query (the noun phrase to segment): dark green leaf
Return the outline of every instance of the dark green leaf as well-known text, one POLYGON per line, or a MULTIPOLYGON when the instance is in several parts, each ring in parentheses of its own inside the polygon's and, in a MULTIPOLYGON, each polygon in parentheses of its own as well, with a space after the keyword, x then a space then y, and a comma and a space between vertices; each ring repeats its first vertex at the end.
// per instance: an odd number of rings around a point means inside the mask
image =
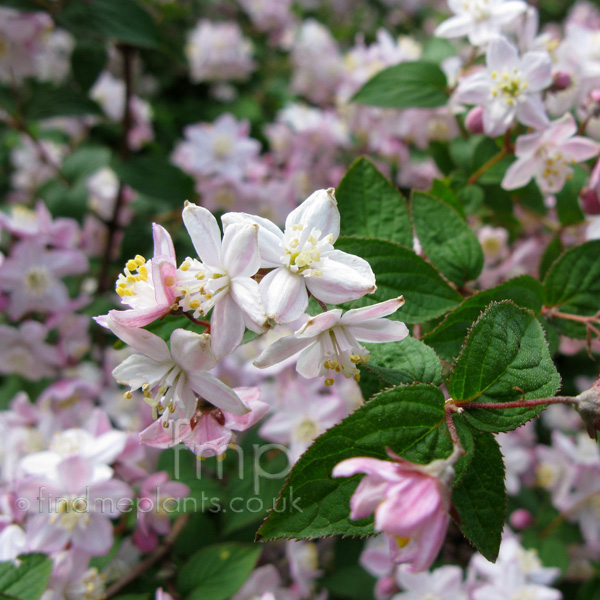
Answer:
MULTIPOLYGON (((600 310, 600 240, 594 240, 572 248, 564 253, 552 266, 548 272, 544 281, 545 305, 556 309, 562 313, 584 316, 591 316, 597 314, 600 310)), ((586 338, 586 329, 584 324, 563 319, 555 318, 552 322, 560 332, 571 337, 586 338)))
POLYGON ((45 554, 26 554, 19 557, 20 563, 16 568, 12 561, 0 563, 0 592, 24 600, 38 600, 46 589, 52 570, 52 562, 45 554))
POLYGON ((460 306, 453 310, 437 328, 423 337, 423 341, 434 348, 443 359, 451 362, 458 355, 466 337, 468 330, 479 317, 482 312, 492 301, 511 300, 518 306, 532 310, 536 313, 540 313, 543 299, 543 288, 538 281, 527 275, 523 275, 502 284, 494 288, 480 292, 465 300, 460 306))
POLYGON ((257 533, 264 541, 279 538, 311 538, 337 534, 352 535, 367 535, 373 533, 371 517, 353 521, 349 519, 349 501, 361 477, 331 478, 332 469, 341 461, 352 457, 363 456, 387 460, 386 447, 411 461, 423 464, 449 455, 452 447, 446 428, 441 426, 444 421, 444 395, 437 387, 423 384, 393 388, 383 392, 319 437, 295 465, 278 501, 277 507, 257 533))
POLYGON ((356 102, 373 106, 404 109, 409 108, 433 108, 446 105, 448 101, 447 83, 445 74, 437 65, 427 62, 416 61, 402 63, 385 69, 377 74, 363 86, 353 98, 356 102))
POLYGON ((411 250, 388 241, 363 238, 341 237, 336 243, 336 248, 362 257, 369 262, 376 276, 378 291, 346 305, 350 308, 372 304, 404 295, 406 303, 392 318, 410 323, 420 323, 442 315, 458 305, 462 298, 454 289, 447 284, 433 267, 411 250))
POLYGON ((562 190, 555 195, 556 199, 556 209, 561 225, 571 225, 580 223, 585 221, 585 216, 579 204, 579 194, 583 186, 589 178, 589 174, 585 169, 578 165, 573 167, 573 179, 567 180, 562 190))
MULTIPOLYGON (((448 385, 449 394, 455 401, 493 403, 529 399, 546 398, 554 395, 560 386, 560 377, 551 359, 543 330, 533 313, 518 307, 510 301, 492 304, 474 325, 467 338, 448 385)), ((541 412, 543 406, 532 408, 490 409, 470 409, 466 403, 464 415, 470 424, 485 431, 499 432, 516 428, 541 412)))
POLYGON ((466 220, 466 216, 463 205, 447 183, 438 179, 435 179, 429 194, 443 201, 454 208, 463 219, 466 220))
POLYGON ((95 82, 102 71, 108 58, 105 44, 87 40, 79 40, 71 55, 71 65, 74 78, 84 91, 89 90, 95 82))
POLYGON ((114 161, 113 168, 122 181, 139 192, 152 197, 170 201, 174 205, 182 204, 186 200, 193 200, 196 196, 193 179, 168 162, 167 158, 151 157, 135 157, 126 162, 114 161))
POLYGON ((345 235, 356 235, 374 238, 386 239, 407 246, 412 244, 413 234, 406 202, 395 186, 379 172, 372 162, 365 158, 359 158, 352 165, 336 189, 336 196, 341 217, 341 229, 345 235))
POLYGON ((475 439, 475 449, 471 464, 462 480, 453 490, 452 500, 460 518, 458 525, 463 533, 484 557, 493 562, 498 555, 506 514, 507 498, 504 481, 504 465, 499 446, 494 437, 487 433, 479 433, 475 439))
POLYGON ((450 280, 459 286, 478 277, 482 270, 484 259, 482 248, 475 234, 459 215, 454 208, 442 201, 422 192, 414 192, 411 199, 411 215, 417 235, 425 254, 434 265, 450 280))
POLYGON ((180 570, 178 578, 178 590, 185 596, 186 600, 225 600, 231 597, 244 583, 255 566, 262 549, 261 545, 253 545, 233 543, 224 543, 203 548, 189 559, 180 570))
POLYGON ((370 350, 370 361, 361 367, 360 387, 364 397, 369 398, 375 393, 386 387, 416 382, 431 383, 440 386, 442 379, 442 367, 439 359, 433 350, 422 342, 410 336, 399 342, 382 344, 364 344, 370 350))
POLYGON ((340 568, 325 577, 321 581, 322 585, 336 598, 352 600, 373 600, 373 593, 377 579, 359 567, 355 565, 340 568))
POLYGON ((104 167, 108 166, 111 157, 111 153, 110 149, 102 146, 80 146, 77 150, 68 156, 63 163, 61 168, 62 172, 70 181, 74 181, 78 179, 86 179, 104 167))
POLYGON ((37 84, 35 91, 30 100, 26 102, 24 111, 27 118, 31 120, 41 120, 61 116, 101 115, 102 111, 98 105, 84 94, 67 86, 62 86, 58 87, 48 84, 37 84))
POLYGON ((94 38, 99 36, 136 46, 150 48, 155 48, 159 45, 158 27, 148 12, 136 0, 90 0, 86 2, 69 2, 57 16, 58 23, 73 34, 78 39, 94 38))

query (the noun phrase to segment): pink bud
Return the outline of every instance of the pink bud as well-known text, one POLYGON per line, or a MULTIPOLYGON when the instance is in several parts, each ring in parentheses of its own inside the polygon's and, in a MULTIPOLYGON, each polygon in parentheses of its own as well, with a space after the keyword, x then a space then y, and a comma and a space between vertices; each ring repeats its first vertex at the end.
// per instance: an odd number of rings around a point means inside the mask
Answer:
POLYGON ((470 133, 477 134, 483 133, 483 107, 477 106, 470 110, 466 117, 465 122, 465 126, 470 133))
POLYGON ((572 83, 571 76, 567 73, 563 71, 557 71, 554 76, 552 87, 552 91, 561 91, 566 89, 570 87, 572 83))
POLYGON ((378 580, 375 589, 375 596, 377 600, 388 600, 395 594, 399 591, 399 589, 393 577, 383 577, 378 580))
POLYGON ((517 509, 510 515, 509 520, 510 525, 516 530, 522 530, 530 526, 533 522, 533 518, 530 512, 525 509, 517 509))
POLYGON ((590 92, 589 96, 592 101, 596 103, 600 103, 600 89, 595 89, 590 92))
POLYGON ((596 190, 591 188, 584 188, 581 193, 580 197, 582 210, 584 211, 586 215, 600 215, 600 199, 596 190))

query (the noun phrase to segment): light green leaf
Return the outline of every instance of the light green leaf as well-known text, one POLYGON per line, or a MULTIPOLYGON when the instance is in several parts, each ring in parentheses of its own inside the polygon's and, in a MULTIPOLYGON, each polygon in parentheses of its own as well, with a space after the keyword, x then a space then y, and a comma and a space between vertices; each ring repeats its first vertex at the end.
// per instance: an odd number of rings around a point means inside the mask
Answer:
POLYGON ((283 538, 313 538, 337 534, 350 535, 367 535, 373 533, 372 516, 354 521, 349 519, 349 503, 361 476, 346 478, 332 478, 331 473, 338 463, 348 458, 363 456, 387 460, 386 446, 410 461, 423 464, 450 455, 452 446, 444 421, 444 395, 437 387, 425 384, 398 387, 382 392, 335 426, 320 436, 294 466, 275 508, 258 532, 258 537, 264 540, 283 538))
POLYGON ((494 288, 480 292, 465 300, 460 306, 453 310, 437 328, 422 338, 425 343, 433 347, 442 358, 451 362, 455 359, 464 343, 468 330, 479 317, 482 311, 493 301, 511 300, 518 306, 532 310, 536 313, 540 313, 542 307, 543 289, 540 283, 530 276, 524 275, 508 281, 494 288))
POLYGON ((407 303, 391 317, 409 323, 420 323, 440 316, 457 306, 462 298, 438 273, 431 265, 412 251, 397 244, 384 240, 361 238, 341 237, 336 243, 336 248, 362 257, 369 262, 376 276, 377 291, 344 306, 351 308, 373 304, 403 295, 407 303))
MULTIPOLYGON (((597 314, 600 310, 600 240, 594 240, 572 248, 564 253, 551 267, 544 280, 545 306, 556 308, 559 312, 583 316, 591 316, 597 314)), ((585 339, 587 334, 584 324, 554 317, 552 321, 560 333, 573 337, 585 339)))
POLYGON ((452 206, 423 192, 414 192, 411 199, 411 214, 416 232, 425 254, 434 265, 450 280, 459 286, 478 277, 482 270, 484 259, 482 248, 475 234, 452 206))
POLYGON ((38 600, 46 589, 52 570, 52 562, 45 554, 28 554, 19 556, 20 563, 16 568, 12 561, 0 563, 0 593, 22 600, 38 600))
POLYGON ((432 63, 423 61, 402 63, 385 69, 379 72, 360 89, 354 97, 354 101, 363 104, 387 108, 433 108, 446 105, 448 101, 448 96, 446 76, 440 67, 432 63))
POLYGON ((504 481, 504 464, 498 443, 490 433, 479 433, 475 439, 475 449, 471 464, 462 480, 453 490, 452 501, 460 518, 458 525, 463 533, 484 557, 493 562, 497 559, 506 515, 507 499, 504 481))
MULTIPOLYGON (((552 361, 542 328, 532 312, 520 308, 510 301, 492 304, 474 325, 467 338, 448 385, 450 396, 456 401, 489 403, 542 398, 553 396, 560 386, 560 377, 552 361)), ((471 409, 465 404, 464 416, 470 424, 481 430, 495 432, 511 430, 523 424, 543 410, 543 406, 532 408, 490 409, 471 409)))
POLYGON ((231 597, 244 583, 254 568, 262 549, 260 545, 256 545, 233 543, 223 543, 202 548, 187 561, 180 570, 178 578, 178 591, 185 596, 186 600, 225 600, 231 597))
POLYGON ((352 165, 336 189, 336 196, 341 217, 341 230, 346 235, 355 235, 390 240, 408 247, 412 244, 413 234, 406 202, 395 186, 378 171, 371 161, 365 158, 359 158, 352 165))

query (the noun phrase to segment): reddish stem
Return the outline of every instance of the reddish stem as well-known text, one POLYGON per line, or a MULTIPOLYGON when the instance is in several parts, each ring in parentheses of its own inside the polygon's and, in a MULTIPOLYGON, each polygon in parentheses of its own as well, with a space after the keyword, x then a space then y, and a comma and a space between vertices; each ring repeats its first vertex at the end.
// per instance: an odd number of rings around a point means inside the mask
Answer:
POLYGON ((522 408, 528 408, 542 405, 557 404, 576 404, 577 402, 573 397, 564 397, 560 396, 560 397, 526 400, 507 402, 488 403, 478 402, 469 402, 467 401, 454 404, 459 408, 470 409, 478 408, 491 409, 522 408))

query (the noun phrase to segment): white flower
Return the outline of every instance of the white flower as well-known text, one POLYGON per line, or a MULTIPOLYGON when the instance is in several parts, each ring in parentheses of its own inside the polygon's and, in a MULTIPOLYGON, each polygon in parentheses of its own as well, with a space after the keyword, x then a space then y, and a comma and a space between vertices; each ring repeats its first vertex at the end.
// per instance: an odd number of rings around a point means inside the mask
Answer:
POLYGON ((463 80, 457 89, 453 100, 459 103, 483 105, 483 125, 485 134, 493 138, 504 133, 516 119, 525 125, 540 129, 546 127, 548 122, 540 92, 552 84, 552 68, 551 59, 548 53, 539 51, 528 52, 520 59, 517 50, 506 38, 499 36, 492 39, 487 49, 486 58, 487 67, 463 80))
POLYGON ((502 28, 511 23, 526 10, 527 4, 521 0, 448 0, 449 8, 456 14, 440 24, 435 31, 437 37, 452 38, 468 35, 470 43, 476 46, 483 46, 495 35, 499 34, 502 28))
POLYGON ((105 323, 119 338, 137 351, 113 370, 113 375, 118 382, 129 385, 131 391, 142 388, 146 402, 153 408, 155 418, 166 410, 173 412, 178 407, 183 410, 185 417, 189 418, 195 413, 199 396, 222 410, 226 410, 238 415, 243 415, 249 410, 234 391, 213 376, 205 372, 216 366, 216 359, 210 347, 210 334, 199 334, 183 329, 176 329, 170 336, 170 350, 165 341, 156 335, 144 329, 126 327, 108 318, 105 323))
POLYGON ((327 377, 326 384, 333 385, 333 376, 337 373, 360 380, 360 375, 357 365, 368 361, 369 352, 360 342, 372 342, 377 343, 399 341, 408 336, 408 331, 404 323, 381 318, 393 313, 404 304, 403 296, 366 307, 350 310, 344 313, 340 308, 324 312, 308 319, 304 326, 293 334, 277 341, 266 349, 253 364, 260 368, 271 366, 299 352, 297 371, 306 378, 313 378, 322 375, 327 377))
POLYGON ((284 233, 269 220, 244 213, 227 213, 222 218, 226 230, 235 223, 255 223, 259 225, 258 243, 261 257, 261 267, 274 269, 261 280, 260 288, 268 318, 281 323, 290 322, 300 317, 308 306, 308 291, 317 299, 327 303, 338 304, 359 298, 376 290, 375 277, 370 266, 364 259, 334 249, 333 245, 339 236, 340 216, 334 194, 334 189, 318 190, 287 216, 284 233))
POLYGON ((189 202, 183 210, 183 220, 201 261, 189 259, 182 264, 181 270, 189 274, 189 278, 179 284, 184 297, 180 304, 184 310, 193 309, 204 316, 212 309, 211 325, 213 350, 218 359, 228 356, 240 343, 246 327, 258 333, 262 332, 266 317, 260 295, 258 283, 250 278, 259 270, 260 258, 258 247, 258 226, 253 223, 237 223, 227 228, 222 239, 216 219, 209 211, 189 202))

